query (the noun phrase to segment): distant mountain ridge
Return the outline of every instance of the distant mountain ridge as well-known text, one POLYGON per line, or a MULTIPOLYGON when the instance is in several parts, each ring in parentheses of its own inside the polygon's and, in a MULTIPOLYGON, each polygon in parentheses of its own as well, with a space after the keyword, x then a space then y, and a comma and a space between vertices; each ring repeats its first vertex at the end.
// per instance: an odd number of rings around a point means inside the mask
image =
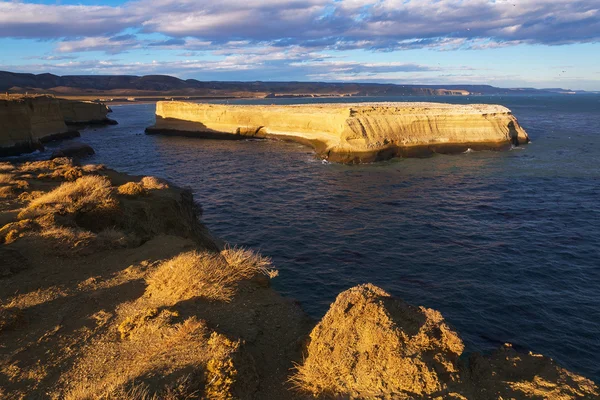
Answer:
POLYGON ((0 91, 12 93, 47 93, 59 95, 128 95, 149 96, 153 95, 196 96, 216 96, 285 97, 308 96, 382 96, 405 95, 466 95, 481 94, 485 95, 522 94, 567 93, 573 91, 562 89, 544 89, 522 88, 512 89, 495 87, 488 85, 409 85, 366 83, 287 82, 267 82, 201 81, 194 79, 183 80, 172 76, 160 75, 137 76, 131 75, 75 75, 59 76, 49 73, 35 74, 0 71, 0 91))

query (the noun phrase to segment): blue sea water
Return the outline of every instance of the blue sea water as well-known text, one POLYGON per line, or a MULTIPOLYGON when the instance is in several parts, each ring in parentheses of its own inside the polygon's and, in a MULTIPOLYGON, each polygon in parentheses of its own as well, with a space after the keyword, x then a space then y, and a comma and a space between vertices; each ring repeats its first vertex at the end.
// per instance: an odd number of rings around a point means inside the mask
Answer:
POLYGON ((79 140, 91 144, 98 154, 88 160, 130 173, 156 175, 191 188, 204 209, 203 220, 215 234, 232 243, 250 247, 272 257, 281 274, 273 283, 282 294, 298 299, 309 314, 319 319, 339 292, 359 283, 372 282, 411 303, 439 309, 466 342, 468 351, 487 351, 505 342, 552 357, 566 367, 600 382, 600 95, 556 96, 330 99, 296 99, 239 101, 243 103, 290 103, 344 101, 440 101, 456 103, 500 103, 510 108, 530 135, 532 143, 507 152, 472 152, 456 155, 439 155, 424 159, 397 159, 377 164, 353 166, 325 164, 315 158, 311 150, 298 144, 270 141, 220 141, 144 135, 144 128, 154 123, 154 104, 113 106, 113 116, 120 125, 84 130, 79 140))

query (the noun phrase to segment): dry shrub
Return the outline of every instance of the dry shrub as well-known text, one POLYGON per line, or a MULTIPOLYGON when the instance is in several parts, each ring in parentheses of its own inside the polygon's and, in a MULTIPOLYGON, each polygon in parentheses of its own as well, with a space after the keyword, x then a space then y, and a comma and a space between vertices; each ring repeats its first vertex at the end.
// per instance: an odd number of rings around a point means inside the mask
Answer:
POLYGON ((0 185, 8 185, 12 184, 14 179, 14 175, 10 173, 0 173, 0 185))
POLYGON ((76 252, 82 248, 89 246, 95 240, 96 236, 93 232, 80 229, 58 226, 51 226, 44 229, 40 232, 41 237, 52 240, 54 249, 60 253, 74 251, 76 252))
POLYGON ((74 163, 72 159, 63 157, 63 158, 52 159, 54 160, 29 162, 22 164, 18 169, 22 173, 34 174, 39 179, 63 180, 70 181, 74 181, 80 177, 83 176, 85 171, 74 163))
POLYGON ((12 186, 8 185, 6 186, 0 186, 0 199, 4 199, 12 197, 16 194, 14 189, 12 186))
POLYGON ((29 187, 29 184, 26 180, 16 179, 15 175, 11 173, 0 173, 0 199, 10 198, 17 195, 17 193, 21 192, 29 187))
POLYGON ((18 200, 24 202, 30 202, 35 199, 45 194, 44 192, 40 191, 32 191, 30 192, 24 192, 22 193, 18 196, 18 200))
POLYGON ((95 173, 97 172, 106 170, 106 168, 104 165, 100 164, 89 164, 81 167, 84 172, 89 173, 95 173))
POLYGON ((117 192, 122 195, 134 197, 146 194, 147 193, 145 188, 140 183, 132 182, 127 182, 117 188, 117 192))
POLYGON ((162 181, 155 177, 148 176, 141 179, 140 183, 145 189, 152 190, 161 189, 165 189, 169 187, 164 181, 162 181))
POLYGON ((75 213, 81 211, 88 211, 93 209, 112 208, 116 205, 112 191, 110 181, 105 177, 97 176, 93 175, 80 178, 73 182, 66 182, 50 192, 35 199, 30 203, 26 209, 19 214, 20 219, 33 217, 53 212, 64 213, 75 213))
POLYGON ((439 312, 421 307, 414 307, 392 297, 380 288, 368 284, 355 287, 340 294, 325 316, 311 333, 306 358, 291 380, 300 390, 316 396, 328 396, 346 398, 392 398, 397 399, 430 398, 434 393, 449 394, 447 383, 458 381, 458 358, 465 347, 457 334, 448 327, 439 312))
POLYGON ((52 160, 27 162, 19 166, 19 171, 24 172, 39 173, 39 172, 48 170, 52 170, 63 167, 71 167, 75 166, 73 162, 70 158, 63 157, 59 158, 56 158, 52 160))
POLYGON ((8 162, 0 162, 0 172, 9 172, 14 170, 15 168, 15 167, 12 163, 8 162))
MULTIPOLYGON (((271 259, 254 252, 251 250, 239 247, 231 247, 227 246, 221 253, 229 265, 230 268, 236 271, 245 271, 242 273, 246 274, 246 271, 257 271, 252 275, 262 274, 267 276, 270 278, 274 278, 278 276, 278 271, 273 268, 271 259)), ((248 279, 249 277, 243 278, 248 279)))
POLYGON ((183 253, 163 263, 147 279, 148 286, 146 293, 153 298, 160 299, 170 304, 196 297, 200 297, 210 300, 224 301, 228 302, 234 297, 238 281, 250 279, 261 274, 273 277, 276 273, 268 267, 272 266, 266 258, 256 255, 248 250, 240 249, 228 249, 219 254, 204 252, 200 253, 195 251, 183 253))
POLYGON ((39 225, 33 221, 29 219, 25 219, 7 224, 0 228, 0 243, 4 242, 8 244, 14 241, 28 232, 38 229, 39 225))

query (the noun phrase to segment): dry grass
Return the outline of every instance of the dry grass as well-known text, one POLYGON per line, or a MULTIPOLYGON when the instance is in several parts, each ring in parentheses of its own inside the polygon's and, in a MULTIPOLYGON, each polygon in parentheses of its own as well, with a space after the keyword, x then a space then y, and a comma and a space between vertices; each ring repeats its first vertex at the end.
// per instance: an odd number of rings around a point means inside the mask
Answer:
POLYGON ((150 190, 165 189, 169 187, 166 183, 162 181, 155 177, 148 176, 141 179, 140 184, 146 189, 150 190))
POLYGON ((14 179, 14 175, 10 173, 0 173, 0 185, 8 185, 12 184, 14 179))
POLYGON ((146 292, 148 296, 163 300, 170 304, 196 297, 219 301, 230 301, 234 296, 238 282, 252 278, 258 275, 276 276, 276 271, 272 270, 270 260, 243 249, 229 248, 218 254, 194 251, 183 253, 163 263, 147 279, 148 286, 146 292))
POLYGON ((129 196, 134 197, 140 196, 146 194, 147 192, 143 185, 139 183, 133 182, 127 182, 117 188, 117 192, 121 195, 129 196))
POLYGON ((414 307, 394 298, 378 287, 368 284, 352 288, 340 294, 325 316, 312 332, 305 360, 291 380, 297 388, 314 396, 338 396, 342 398, 392 398, 396 399, 427 398, 446 389, 446 380, 456 381, 458 376, 457 362, 464 346, 458 335, 449 328, 438 311, 414 307))
POLYGON ((0 173, 0 199, 10 198, 25 190, 29 187, 29 184, 26 180, 18 179, 16 175, 12 173, 0 173))
POLYGON ((0 186, 0 199, 4 199, 12 197, 16 194, 14 189, 12 186, 8 185, 6 186, 0 186))
POLYGON ((79 382, 64 398, 70 400, 130 399, 141 400, 166 399, 191 399, 200 398, 199 393, 203 385, 203 367, 214 357, 228 358, 237 347, 218 355, 210 346, 209 331, 204 322, 192 317, 181 323, 173 323, 172 318, 164 317, 164 311, 145 319, 143 329, 138 330, 137 334, 122 340, 95 343, 86 356, 76 367, 79 372, 87 375, 90 379, 79 382), (194 380, 189 374, 193 370, 194 380))
POLYGON ((0 172, 9 172, 14 170, 15 168, 15 167, 12 163, 8 162, 0 162, 0 172))
POLYGON ((66 213, 74 213, 83 210, 114 207, 115 203, 110 182, 107 178, 99 176, 86 176, 78 179, 74 182, 66 182, 62 184, 57 188, 31 201, 27 208, 19 214, 19 218, 29 218, 53 212, 66 213))
POLYGON ((97 173, 97 172, 106 170, 106 168, 104 165, 100 164, 89 164, 81 167, 84 172, 89 173, 97 173))

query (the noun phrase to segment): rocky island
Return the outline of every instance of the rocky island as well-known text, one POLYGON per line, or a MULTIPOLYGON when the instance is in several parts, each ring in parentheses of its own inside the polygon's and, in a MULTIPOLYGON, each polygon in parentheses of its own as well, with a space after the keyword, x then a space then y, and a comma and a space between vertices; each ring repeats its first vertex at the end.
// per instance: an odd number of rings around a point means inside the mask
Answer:
POLYGON ((269 284, 278 274, 270 259, 246 249, 233 247, 213 237, 199 219, 200 210, 189 191, 152 177, 130 176, 96 165, 79 165, 66 157, 47 161, 0 164, 0 399, 185 399, 318 399, 339 398, 370 399, 598 399, 600 390, 594 382, 559 366, 551 359, 535 353, 517 351, 508 343, 490 354, 475 354, 437 310, 410 305, 370 283, 351 288, 340 294, 320 322, 308 319, 297 302, 281 297, 269 284))
POLYGON ((70 138, 79 136, 79 132, 71 127, 92 124, 113 124, 117 122, 107 117, 109 110, 107 106, 100 103, 76 101, 56 98, 49 96, 36 96, 34 97, 23 97, 0 99, 0 156, 7 156, 30 152, 43 148, 43 143, 54 140, 70 138))
POLYGON ((296 141, 313 146, 319 156, 330 161, 345 163, 360 163, 384 160, 397 156, 407 157, 428 155, 434 153, 453 153, 467 150, 504 149, 530 142, 528 136, 509 109, 503 106, 482 104, 458 105, 439 103, 382 103, 282 105, 231 105, 201 104, 173 101, 161 101, 156 104, 156 124, 146 129, 149 134, 165 134, 224 139, 269 138, 296 141))

